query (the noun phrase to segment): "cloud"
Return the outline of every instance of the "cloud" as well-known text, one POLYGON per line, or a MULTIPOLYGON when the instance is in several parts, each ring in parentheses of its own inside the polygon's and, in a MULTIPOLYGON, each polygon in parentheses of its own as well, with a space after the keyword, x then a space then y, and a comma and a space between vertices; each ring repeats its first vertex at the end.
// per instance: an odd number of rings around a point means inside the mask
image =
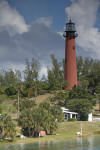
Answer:
POLYGON ((7 1, 5 0, 0 0, 0 30, 5 30, 5 29, 11 34, 9 35, 13 35, 17 33, 21 34, 28 31, 29 29, 29 27, 25 22, 24 18, 20 15, 16 9, 12 8, 9 6, 7 1))
POLYGON ((41 68, 40 72, 39 76, 40 74, 40 78, 44 76, 47 77, 47 66, 45 65, 44 64, 41 68))
MULTIPOLYGON (((40 75, 42 76, 43 74, 47 75, 47 70, 46 68, 49 63, 50 65, 50 54, 55 54, 56 58, 60 59, 64 58, 64 54, 65 44, 63 37, 62 39, 62 30, 64 31, 64 29, 61 30, 61 31, 57 32, 53 30, 51 26, 53 22, 53 21, 52 17, 43 17, 39 18, 29 25, 26 24, 24 19, 19 12, 15 9, 10 7, 7 1, 3 0, 1 1, 0 2, 0 68, 5 68, 3 69, 10 68, 24 70, 25 59, 27 58, 32 59, 30 58, 34 57, 39 60, 42 67, 40 71, 40 75)), ((94 4, 94 0, 71 0, 72 4, 68 7, 65 9, 67 16, 71 17, 74 22, 76 23, 79 36, 77 39, 77 44, 79 48, 79 53, 83 54, 83 51, 81 52, 80 48, 85 50, 86 54, 96 56, 96 58, 100 58, 100 53, 99 51, 100 47, 100 43, 99 41, 100 37, 100 33, 97 28, 94 27, 94 26, 96 19, 96 14, 99 6, 99 2, 100 1, 96 0, 94 4)))
POLYGON ((44 17, 36 19, 29 27, 25 22, 24 19, 16 10, 12 8, 8 5, 7 1, 3 0, 5 1, 0 1, 0 69, 5 68, 5 69, 10 68, 22 70, 24 69, 25 60, 26 58, 30 59, 33 57, 34 57, 39 60, 42 67, 42 69, 40 72, 40 74, 46 74, 47 76, 46 67, 50 62, 50 56, 51 54, 55 54, 58 59, 59 59, 63 58, 64 54, 64 41, 60 35, 55 31, 51 28, 52 21, 52 17, 48 17, 44 18, 44 17))
POLYGON ((99 41, 100 37, 100 33, 98 29, 98 28, 95 27, 96 18, 98 9, 100 4, 99 1, 100 0, 87 0, 89 1, 85 0, 71 0, 72 2, 72 4, 68 7, 65 9, 65 11, 67 15, 67 17, 73 18, 71 19, 76 23, 77 31, 79 35, 79 37, 77 39, 77 45, 85 51, 90 53, 89 55, 94 57, 98 59, 99 59, 100 55, 100 43, 99 41))
POLYGON ((50 27, 52 23, 53 22, 52 17, 40 17, 42 18, 38 18, 35 22, 39 24, 43 24, 47 26, 48 27, 50 27))
POLYGON ((42 77, 42 74, 46 74, 47 76, 47 72, 46 68, 50 61, 50 54, 55 54, 57 58, 62 58, 64 54, 64 41, 58 33, 51 28, 52 21, 53 23, 52 17, 43 17, 39 18, 29 25, 26 24, 24 19, 22 15, 14 8, 11 8, 7 1, 5 0, 0 0, 0 69, 6 69, 10 68, 22 70, 23 72, 24 68, 25 60, 26 58, 30 59, 33 57, 34 57, 39 60, 42 68, 41 67, 40 73, 42 77))

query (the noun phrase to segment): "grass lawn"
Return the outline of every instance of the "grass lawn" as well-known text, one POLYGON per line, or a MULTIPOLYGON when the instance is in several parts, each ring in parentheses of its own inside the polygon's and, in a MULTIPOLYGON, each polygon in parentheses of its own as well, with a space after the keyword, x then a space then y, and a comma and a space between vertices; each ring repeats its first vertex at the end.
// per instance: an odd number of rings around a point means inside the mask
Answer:
MULTIPOLYGON (((17 138, 12 142, 8 143, 6 142, 2 143, 2 145, 4 144, 8 144, 23 143, 29 143, 42 141, 41 142, 47 141, 60 140, 65 140, 74 138, 79 137, 76 133, 77 132, 79 132, 81 127, 81 123, 80 121, 78 122, 67 122, 59 123, 58 127, 56 131, 55 130, 53 135, 48 135, 44 137, 40 138, 24 138, 26 139, 17 138)), ((83 121, 85 122, 82 122, 83 135, 81 136, 87 136, 100 135, 100 122, 89 122, 83 121)))
MULTIPOLYGON (((70 138, 72 136, 76 136, 76 132, 79 132, 81 129, 81 121, 77 121, 75 122, 66 122, 60 123, 58 128, 55 133, 57 134, 57 133, 61 135, 64 134, 62 135, 68 136, 69 134, 70 138)), ((92 135, 100 133, 100 122, 92 122, 82 121, 82 130, 83 136, 92 135)))

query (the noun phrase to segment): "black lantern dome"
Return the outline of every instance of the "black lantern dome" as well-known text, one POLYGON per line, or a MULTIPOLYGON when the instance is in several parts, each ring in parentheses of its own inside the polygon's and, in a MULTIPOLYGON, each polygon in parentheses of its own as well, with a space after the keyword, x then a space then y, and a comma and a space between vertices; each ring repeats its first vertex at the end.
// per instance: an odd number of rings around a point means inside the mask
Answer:
POLYGON ((66 25, 66 29, 64 35, 64 37, 77 37, 78 35, 76 32, 75 26, 75 22, 74 24, 71 20, 71 18, 68 23, 66 25))

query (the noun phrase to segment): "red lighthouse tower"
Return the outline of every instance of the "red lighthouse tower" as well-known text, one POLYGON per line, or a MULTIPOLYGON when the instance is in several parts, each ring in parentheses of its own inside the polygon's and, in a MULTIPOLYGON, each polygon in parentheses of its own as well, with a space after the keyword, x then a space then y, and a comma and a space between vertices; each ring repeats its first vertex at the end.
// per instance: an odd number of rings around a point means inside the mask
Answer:
POLYGON ((69 84, 67 88, 70 89, 72 89, 72 87, 77 86, 77 72, 76 57, 76 46, 75 39, 78 35, 76 32, 75 25, 71 20, 70 18, 70 21, 66 24, 66 28, 64 36, 65 38, 65 63, 64 74, 64 78, 69 84))

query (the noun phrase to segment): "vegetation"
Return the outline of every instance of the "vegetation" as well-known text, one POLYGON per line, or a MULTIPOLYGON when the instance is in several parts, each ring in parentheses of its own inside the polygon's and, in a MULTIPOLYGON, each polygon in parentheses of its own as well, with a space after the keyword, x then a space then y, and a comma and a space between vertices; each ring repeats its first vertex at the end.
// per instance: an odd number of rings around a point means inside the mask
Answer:
MULTIPOLYGON (((35 97, 42 94, 50 92, 56 90, 63 90, 69 83, 68 84, 65 80, 64 82, 64 61, 60 62, 58 62, 54 55, 51 55, 52 67, 48 67, 48 74, 47 79, 44 75, 40 80, 39 71, 41 67, 40 64, 36 59, 32 58, 32 59, 30 62, 27 58, 24 72, 24 80, 22 79, 22 75, 20 71, 18 70, 13 71, 12 69, 11 69, 7 71, 1 70, 0 73, 0 95, 4 94, 8 96, 12 96, 17 95, 19 89, 20 95, 22 97, 35 97)), ((87 58, 78 57, 77 60, 77 69, 78 81, 79 81, 82 88, 89 92, 93 94, 96 90, 96 93, 99 89, 100 85, 100 61, 87 58)))
POLYGON ((83 59, 82 57, 78 57, 77 60, 77 70, 78 80, 81 81, 82 85, 82 87, 86 89, 91 91, 91 89, 93 93, 96 88, 100 83, 100 62, 99 60, 95 60, 88 58, 83 59))
POLYGON ((12 121, 11 117, 5 114, 6 115, 2 114, 4 115, 0 115, 0 138, 5 139, 6 138, 10 138, 12 141, 14 139, 16 131, 15 130, 15 126, 12 121))
MULTIPOLYGON (((25 69, 23 73, 24 77, 22 79, 22 73, 18 70, 13 71, 13 69, 0 71, 0 115, 1 113, 0 120, 0 125, 1 139, 10 138, 8 139, 13 139, 15 135, 15 127, 14 122, 16 126, 20 125, 23 134, 29 137, 33 137, 38 135, 39 131, 44 130, 49 134, 53 134, 57 128, 60 122, 64 120, 60 107, 63 106, 70 109, 72 111, 78 112, 79 116, 80 116, 80 120, 87 120, 87 115, 92 111, 93 107, 96 103, 96 99, 99 99, 100 93, 100 61, 87 58, 77 57, 77 71, 79 86, 75 87, 71 90, 65 90, 64 88, 70 84, 64 80, 64 59, 62 62, 58 62, 54 55, 51 55, 52 66, 48 68, 48 73, 47 77, 40 77, 39 71, 41 67, 39 61, 33 58, 32 57, 32 61, 26 60, 25 69), (48 98, 45 102, 38 102, 37 96, 41 95, 46 93, 52 93, 52 96, 48 98), (12 114, 18 114, 18 118, 13 118, 12 114), (9 106, 13 105, 13 109, 9 106)), ((73 119, 69 121, 74 121, 73 119)))
POLYGON ((87 90, 83 89, 83 88, 78 86, 77 88, 73 88, 72 91, 69 92, 69 96, 67 101, 66 99, 66 104, 67 108, 68 108, 72 111, 77 112, 80 116, 79 115, 80 119, 81 120, 86 121, 88 119, 88 115, 91 111, 92 112, 93 107, 96 103, 96 101, 92 99, 94 98, 90 93, 89 94, 87 90))
POLYGON ((53 131, 57 128, 57 124, 56 120, 60 122, 63 120, 63 117, 60 107, 56 105, 52 106, 54 105, 51 106, 49 102, 45 102, 41 103, 39 107, 35 107, 31 109, 31 106, 30 109, 25 109, 21 112, 19 120, 19 124, 22 128, 22 133, 26 136, 30 136, 32 137, 37 136, 39 135, 39 131, 43 130, 46 131, 47 134, 53 134, 53 131))
POLYGON ((90 101, 86 99, 80 99, 82 100, 78 99, 70 99, 72 100, 68 101, 67 106, 68 109, 69 107, 69 110, 76 112, 80 115, 80 120, 84 121, 88 120, 88 114, 92 112, 92 107, 93 109, 92 104, 91 102, 90 104, 90 101))
POLYGON ((70 112, 71 111, 77 112, 79 116, 79 120, 87 121, 86 120, 88 119, 88 115, 91 111, 92 112, 93 107, 96 103, 96 101, 92 99, 95 97, 93 96, 89 93, 88 92, 88 91, 79 86, 78 86, 76 87, 75 87, 71 90, 69 91, 67 90, 63 92, 64 91, 60 91, 55 94, 54 97, 51 98, 51 102, 53 103, 57 103, 59 105, 64 107, 69 108, 70 112))
POLYGON ((49 89, 52 90, 59 90, 60 88, 60 90, 64 89, 65 85, 67 87, 68 84, 69 83, 64 80, 64 66, 63 61, 60 63, 58 63, 57 59, 53 56, 55 55, 51 55, 52 65, 53 65, 51 69, 49 67, 48 70, 48 79, 49 89))

